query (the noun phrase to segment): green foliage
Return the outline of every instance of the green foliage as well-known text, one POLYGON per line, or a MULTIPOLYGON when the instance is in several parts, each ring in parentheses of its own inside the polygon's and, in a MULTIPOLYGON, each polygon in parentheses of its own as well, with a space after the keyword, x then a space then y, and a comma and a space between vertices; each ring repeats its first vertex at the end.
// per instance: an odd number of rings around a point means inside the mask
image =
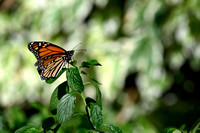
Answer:
POLYGON ((163 133, 181 133, 181 131, 175 128, 168 128, 164 129, 163 133))
POLYGON ((49 117, 45 119, 42 124, 42 128, 44 129, 44 132, 49 131, 47 130, 51 130, 50 129, 55 123, 54 118, 53 117, 49 117))
POLYGON ((100 107, 95 103, 90 103, 90 116, 91 114, 90 120, 95 129, 98 129, 101 125, 103 121, 102 115, 102 111, 100 107))
POLYGON ((65 122, 71 118, 74 112, 76 101, 76 94, 74 92, 70 92, 70 93, 64 95, 60 100, 57 107, 57 114, 58 120, 61 125, 65 123, 65 122))
POLYGON ((68 72, 66 74, 69 87, 75 91, 77 91, 82 92, 84 89, 84 87, 82 79, 79 73, 79 72, 78 68, 69 68, 68 72))
MULTIPOLYGON (((165 128, 162 133, 188 133, 188 132, 186 129, 181 127, 182 128, 176 129, 178 128, 174 128, 168 127, 170 128, 165 128)), ((199 133, 200 129, 200 124, 199 122, 196 126, 195 124, 195 127, 189 131, 189 133, 199 133)))
POLYGON ((112 124, 103 124, 101 125, 105 127, 112 133, 117 133, 115 132, 119 133, 122 133, 122 131, 116 126, 112 124))
MULTIPOLYGON (((91 79, 90 83, 95 87, 96 91, 96 100, 93 99, 89 97, 85 98, 84 94, 83 93, 84 89, 84 85, 79 71, 81 71, 80 69, 87 66, 98 66, 102 65, 95 60, 89 60, 89 61, 82 63, 82 67, 76 67, 76 63, 72 63, 74 67, 71 67, 65 70, 54 79, 50 79, 45 82, 50 83, 51 83, 55 81, 64 71, 66 71, 66 75, 67 81, 63 82, 59 86, 55 88, 54 92, 52 94, 50 101, 50 108, 51 112, 54 117, 49 117, 43 120, 42 124, 42 128, 44 132, 53 131, 53 132, 57 132, 62 125, 64 125, 70 121, 78 114, 78 115, 87 116, 87 118, 90 124, 90 129, 84 128, 79 129, 79 133, 101 132, 104 132, 104 129, 100 127, 104 126, 109 129, 110 132, 121 133, 121 131, 117 126, 108 124, 104 124, 102 125, 103 121, 102 110, 101 96, 101 92, 98 86, 99 82, 94 78, 88 78, 91 79), (77 112, 75 112, 76 103, 77 99, 77 95, 81 96, 84 105, 86 110, 86 114, 82 114, 77 112), (83 64, 87 64, 88 65, 83 65, 83 64), (70 87, 71 91, 69 89, 70 87)), ((41 132, 39 129, 33 126, 24 126, 17 130, 16 133, 25 132, 29 133, 30 132, 34 132, 38 133, 41 132)), ((85 72, 84 73, 86 75, 90 75, 85 72)))
POLYGON ((87 72, 81 71, 81 74, 83 74, 87 76, 88 78, 101 85, 101 83, 99 82, 93 77, 89 74, 85 73, 87 72))
MULTIPOLYGON (((97 77, 101 77, 99 81, 103 84, 104 96, 106 103, 103 108, 104 114, 104 123, 118 123, 121 129, 126 132, 152 132, 161 133, 165 127, 174 127, 181 131, 178 127, 184 123, 188 132, 192 130, 196 121, 197 123, 200 117, 199 104, 199 95, 200 49, 199 45, 200 35, 200 0, 120 0, 116 1, 112 0, 98 0, 94 1, 82 0, 74 0, 69 2, 65 0, 38 1, 34 0, 27 1, 23 0, 1 0, 0 3, 0 61, 1 59, 0 68, 0 113, 2 120, 0 127, 5 132, 11 132, 24 125, 34 122, 41 125, 41 121, 48 117, 50 112, 45 112, 42 106, 37 107, 33 104, 29 105, 30 100, 42 104, 47 104, 51 92, 55 88, 55 84, 64 82, 60 79, 53 78, 45 82, 54 84, 47 85, 41 81, 33 64, 36 61, 28 51, 26 45, 29 41, 40 40, 47 40, 69 49, 73 47, 72 44, 77 44, 82 42, 84 47, 88 50, 85 57, 89 59, 94 58, 100 60, 104 67, 101 69, 94 69, 97 77), (29 108, 34 108, 34 113, 30 114, 29 108), (123 114, 123 120, 118 118, 123 114), (22 109, 16 109, 16 105, 22 109), (128 113, 124 113, 125 109, 128 113), (141 119, 145 121, 138 121, 141 119)), ((86 98, 86 103, 96 103, 101 106, 101 97, 98 91, 98 82, 92 75, 93 70, 88 71, 84 70, 91 66, 90 61, 86 61, 79 66, 83 69, 79 72, 83 78, 88 77, 91 82, 96 84, 96 99, 86 98)), ((67 93, 65 86, 60 93, 56 92, 52 95, 50 103, 50 109, 53 114, 56 124, 57 122, 56 114, 58 101, 67 93)), ((80 121, 75 121, 77 126, 74 129, 81 127, 80 121)), ((77 97, 75 112, 80 103, 77 97)), ((74 61, 69 64, 76 66, 78 62, 74 61)), ((82 52, 77 52, 77 56, 81 58, 82 52)), ((90 88, 84 84, 84 92, 87 92, 87 87, 90 88)), ((68 71, 65 68, 61 73, 68 71)), ((44 106, 48 109, 48 104, 44 106)))
POLYGON ((3 128, 3 118, 0 114, 0 130, 4 129, 3 128))
POLYGON ((81 129, 80 129, 78 133, 93 133, 95 132, 90 130, 83 128, 81 129))
POLYGON ((98 106, 102 109, 101 96, 101 92, 97 84, 93 82, 90 83, 96 88, 96 102, 98 106))
POLYGON ((196 133, 200 132, 200 123, 198 123, 192 131, 191 129, 191 133, 196 133))
POLYGON ((67 81, 64 82, 57 87, 54 91, 51 96, 50 103, 50 109, 53 114, 56 114, 57 105, 59 101, 65 94, 69 92, 69 87, 67 83, 67 81))
POLYGON ((89 68, 91 66, 101 66, 101 65, 98 61, 94 60, 90 60, 82 62, 79 68, 85 68, 83 67, 89 68))
POLYGON ((39 131, 39 129, 33 126, 25 126, 15 131, 15 133, 41 133, 43 132, 39 131))

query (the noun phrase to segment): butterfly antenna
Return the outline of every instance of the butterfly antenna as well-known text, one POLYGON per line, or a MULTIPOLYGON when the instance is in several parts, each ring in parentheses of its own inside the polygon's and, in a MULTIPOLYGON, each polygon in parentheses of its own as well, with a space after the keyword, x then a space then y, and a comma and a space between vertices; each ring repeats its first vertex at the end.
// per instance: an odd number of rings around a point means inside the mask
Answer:
POLYGON ((73 50, 77 47, 83 43, 80 43, 76 45, 72 50, 73 50))
POLYGON ((85 49, 78 49, 73 51, 77 51, 84 52, 88 50, 85 49))

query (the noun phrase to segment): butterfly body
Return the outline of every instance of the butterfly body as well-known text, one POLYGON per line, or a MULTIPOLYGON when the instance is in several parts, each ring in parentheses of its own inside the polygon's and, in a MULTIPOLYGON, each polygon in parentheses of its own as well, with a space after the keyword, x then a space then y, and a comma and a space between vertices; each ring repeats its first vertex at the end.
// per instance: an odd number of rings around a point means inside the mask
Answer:
POLYGON ((65 65, 65 64, 70 62, 72 57, 74 54, 74 50, 71 50, 67 51, 60 47, 51 43, 47 42, 35 41, 36 42, 31 42, 28 44, 28 48, 35 56, 37 60, 37 61, 35 64, 37 67, 38 72, 42 80, 48 80, 49 78, 53 78, 57 76, 57 75, 60 71, 65 65))

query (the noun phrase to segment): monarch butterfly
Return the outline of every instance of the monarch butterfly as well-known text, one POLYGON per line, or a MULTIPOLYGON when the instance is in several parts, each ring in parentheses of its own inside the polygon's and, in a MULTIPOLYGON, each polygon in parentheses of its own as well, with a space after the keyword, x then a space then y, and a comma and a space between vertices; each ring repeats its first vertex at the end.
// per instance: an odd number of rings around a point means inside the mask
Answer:
POLYGON ((70 62, 74 53, 74 49, 67 51, 60 47, 48 42, 36 41, 33 42, 30 42, 28 45, 28 49, 34 54, 37 60, 37 61, 35 64, 36 67, 37 65, 37 70, 42 80, 48 80, 48 79, 56 77, 60 71, 65 65, 65 64, 70 62))

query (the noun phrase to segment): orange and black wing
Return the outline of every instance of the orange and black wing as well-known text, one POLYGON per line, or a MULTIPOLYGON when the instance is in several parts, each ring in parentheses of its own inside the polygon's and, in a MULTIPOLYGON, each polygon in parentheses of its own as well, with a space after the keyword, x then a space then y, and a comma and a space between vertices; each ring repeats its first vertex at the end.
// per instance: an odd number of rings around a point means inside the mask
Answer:
POLYGON ((29 50, 34 54, 37 60, 38 61, 34 64, 39 68, 37 68, 38 72, 40 75, 42 80, 46 80, 53 77, 56 77, 57 75, 66 63, 66 51, 62 48, 53 44, 46 42, 30 42, 28 45, 29 50))
POLYGON ((51 43, 47 42, 30 42, 28 45, 29 50, 34 54, 37 59, 43 59, 48 57, 52 55, 55 55, 66 54, 66 51, 62 48, 51 43))
POLYGON ((58 58, 54 58, 54 60, 50 62, 45 62, 47 61, 42 62, 45 63, 43 64, 47 66, 44 67, 43 65, 41 68, 41 65, 38 65, 38 69, 37 67, 38 72, 40 75, 42 80, 48 80, 49 78, 53 78, 57 76, 57 75, 64 66, 65 66, 66 62, 63 57, 56 57, 58 58))

